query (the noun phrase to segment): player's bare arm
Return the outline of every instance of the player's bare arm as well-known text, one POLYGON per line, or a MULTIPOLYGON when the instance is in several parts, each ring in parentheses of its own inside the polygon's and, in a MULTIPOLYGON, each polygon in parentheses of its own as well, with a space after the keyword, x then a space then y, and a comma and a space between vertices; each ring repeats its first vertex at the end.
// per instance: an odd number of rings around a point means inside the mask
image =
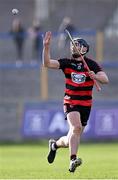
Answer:
POLYGON ((102 84, 106 84, 110 81, 109 80, 105 72, 103 71, 101 71, 95 74, 93 71, 90 71, 89 74, 95 79, 102 84))
POLYGON ((50 47, 51 39, 52 37, 51 32, 46 32, 43 42, 43 65, 46 67, 55 69, 59 69, 59 62, 56 60, 51 59, 50 56, 50 47))

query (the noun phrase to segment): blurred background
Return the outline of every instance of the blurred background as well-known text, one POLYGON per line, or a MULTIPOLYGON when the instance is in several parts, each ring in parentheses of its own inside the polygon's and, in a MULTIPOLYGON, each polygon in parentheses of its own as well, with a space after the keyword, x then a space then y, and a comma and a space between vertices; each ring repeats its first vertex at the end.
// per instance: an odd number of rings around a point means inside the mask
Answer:
POLYGON ((93 140, 106 141, 118 140, 118 118, 117 114, 118 110, 118 78, 117 74, 118 70, 118 0, 38 0, 0 0, 0 142, 23 142, 27 140, 32 140, 49 139, 50 137, 57 138, 61 135, 66 134, 68 129, 63 112, 63 103, 64 77, 61 71, 42 69, 42 57, 43 37, 46 31, 52 31, 51 57, 57 59, 70 56, 69 49, 69 41, 67 36, 64 31, 66 27, 74 37, 78 36, 84 38, 90 45, 90 51, 88 54, 89 57, 99 62, 109 77, 110 83, 107 85, 102 86, 102 91, 98 93, 95 88, 94 95, 93 108, 91 114, 89 123, 83 135, 83 140, 89 141, 93 140), (12 14, 12 8, 17 8, 20 12, 16 15, 12 14))

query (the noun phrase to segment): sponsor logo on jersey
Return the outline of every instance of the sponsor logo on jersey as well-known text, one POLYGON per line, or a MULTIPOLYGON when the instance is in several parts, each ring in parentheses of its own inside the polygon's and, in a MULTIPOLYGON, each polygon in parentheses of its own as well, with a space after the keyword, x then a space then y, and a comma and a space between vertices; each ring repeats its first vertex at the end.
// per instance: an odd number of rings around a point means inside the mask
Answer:
POLYGON ((86 79, 86 75, 84 74, 79 74, 72 72, 71 75, 72 80, 74 83, 81 84, 79 83, 84 83, 86 79))

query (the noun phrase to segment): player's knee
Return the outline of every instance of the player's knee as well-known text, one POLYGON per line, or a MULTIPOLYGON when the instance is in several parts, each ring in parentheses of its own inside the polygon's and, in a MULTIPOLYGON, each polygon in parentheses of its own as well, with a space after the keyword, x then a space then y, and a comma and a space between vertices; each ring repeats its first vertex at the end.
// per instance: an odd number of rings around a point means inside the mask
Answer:
POLYGON ((73 133, 78 135, 81 134, 82 128, 82 126, 80 125, 78 125, 73 128, 73 133))

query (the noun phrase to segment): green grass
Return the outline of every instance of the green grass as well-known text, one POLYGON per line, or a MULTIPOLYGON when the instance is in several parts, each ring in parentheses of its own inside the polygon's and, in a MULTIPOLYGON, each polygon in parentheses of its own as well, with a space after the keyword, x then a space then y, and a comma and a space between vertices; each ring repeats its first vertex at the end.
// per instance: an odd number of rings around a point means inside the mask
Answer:
POLYGON ((118 177, 118 144, 116 143, 110 143, 108 144, 81 144, 79 152, 79 156, 83 158, 83 163, 81 167, 77 169, 75 173, 70 174, 68 171, 69 161, 69 154, 68 149, 60 149, 58 150, 58 154, 53 164, 48 164, 46 158, 48 150, 48 146, 40 144, 34 145, 33 144, 29 145, 0 145, 0 179, 89 179, 117 179, 118 177))

